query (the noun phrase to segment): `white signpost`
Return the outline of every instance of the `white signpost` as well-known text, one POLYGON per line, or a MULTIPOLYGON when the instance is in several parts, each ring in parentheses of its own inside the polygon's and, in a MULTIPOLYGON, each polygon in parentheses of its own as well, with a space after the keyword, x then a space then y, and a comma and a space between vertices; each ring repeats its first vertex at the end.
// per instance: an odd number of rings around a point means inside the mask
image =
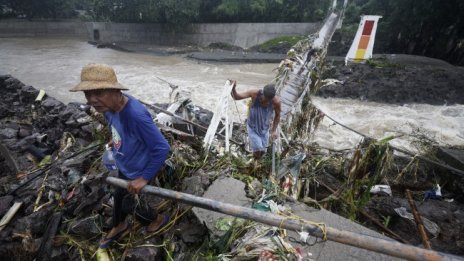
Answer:
POLYGON ((349 62, 362 62, 368 59, 372 58, 372 54, 378 21, 378 20, 383 17, 374 15, 365 15, 361 17, 361 21, 359 25, 358 29, 353 42, 345 59, 345 65, 349 62))

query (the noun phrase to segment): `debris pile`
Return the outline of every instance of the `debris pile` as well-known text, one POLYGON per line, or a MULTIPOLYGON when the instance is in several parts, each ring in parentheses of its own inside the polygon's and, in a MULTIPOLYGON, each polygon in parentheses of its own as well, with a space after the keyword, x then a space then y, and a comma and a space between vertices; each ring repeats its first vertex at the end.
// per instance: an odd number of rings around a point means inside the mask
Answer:
MULTIPOLYGON (((233 221, 229 224, 226 217, 216 219, 214 223, 203 225, 202 215, 195 211, 191 211, 191 206, 144 195, 146 201, 160 212, 170 212, 172 219, 165 228, 149 235, 135 219, 131 218, 132 227, 129 235, 107 250, 98 249, 98 241, 110 227, 112 205, 111 188, 104 180, 110 174, 106 172, 101 162, 104 144, 109 138, 109 133, 101 117, 85 104, 72 103, 67 106, 10 76, 0 76, 1 104, 2 109, 0 135, 1 146, 0 163, 2 184, 0 198, 0 213, 3 217, 0 229, 0 255, 3 259, 40 260, 44 259, 61 260, 89 259, 95 256, 101 260, 111 259, 146 260, 169 258, 180 260, 203 259, 209 255, 229 257, 237 255, 256 257, 270 251, 275 255, 290 256, 298 252, 283 240, 283 235, 275 229, 268 236, 264 235, 267 247, 258 247, 248 255, 249 244, 257 244, 243 239, 235 241, 243 236, 247 230, 255 226, 254 222, 233 221), (212 235, 219 230, 223 231, 217 238, 212 235), (273 237, 278 238, 281 243, 274 245, 273 237)), ((200 138, 194 135, 187 140, 183 138, 185 133, 162 128, 172 147, 171 156, 166 165, 171 166, 158 175, 153 185, 202 196, 207 191, 214 180, 228 180, 223 186, 231 186, 236 183, 243 183, 241 191, 249 196, 248 200, 262 198, 262 184, 247 173, 264 177, 270 166, 264 161, 260 164, 247 164, 245 158, 236 158, 227 155, 206 157, 200 138)), ((273 197, 277 198, 278 194, 274 192, 273 197)))
MULTIPOLYGON (((84 104, 72 103, 67 106, 8 75, 0 76, 0 96, 1 100, 0 131, 0 178, 2 182, 0 189, 0 216, 4 217, 0 227, 0 258, 12 260, 26 260, 39 259, 64 260, 84 258, 89 259, 96 254, 106 256, 102 251, 97 253, 98 241, 110 225, 112 199, 110 192, 111 188, 103 181, 107 175, 101 163, 101 156, 104 142, 109 140, 109 134, 100 115, 94 113, 90 107, 84 104)), ((167 207, 167 202, 158 199, 149 201, 159 209, 174 212, 172 225, 177 224, 171 231, 163 248, 177 254, 189 252, 184 250, 188 245, 199 244, 206 234, 205 230, 190 213, 186 214, 188 208, 167 207), (184 215, 182 223, 178 220, 184 215)), ((160 250, 160 238, 140 233, 143 229, 135 226, 132 230, 126 246, 109 254, 118 260, 123 254, 128 258, 140 258, 149 252, 152 257, 170 254, 160 250), (142 244, 151 246, 131 248, 142 244)), ((173 140, 172 144, 176 149, 172 156, 182 163, 195 165, 197 153, 187 144, 173 140)), ((184 177, 162 174, 156 182, 160 182, 175 189, 182 189, 176 184, 184 177)), ((178 171, 188 171, 179 165, 178 171)), ((210 183, 207 177, 203 182, 210 183)), ((173 138, 168 132, 166 136, 173 138)))

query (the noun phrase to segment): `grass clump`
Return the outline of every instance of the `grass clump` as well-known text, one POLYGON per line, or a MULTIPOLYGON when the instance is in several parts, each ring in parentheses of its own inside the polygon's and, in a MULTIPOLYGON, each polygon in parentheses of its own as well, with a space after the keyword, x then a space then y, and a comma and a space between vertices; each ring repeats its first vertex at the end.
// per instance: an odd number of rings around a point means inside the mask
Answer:
POLYGON ((260 52, 269 53, 287 53, 287 51, 299 41, 305 39, 306 37, 307 36, 299 35, 295 35, 291 36, 282 36, 271 39, 259 45, 253 47, 250 49, 255 50, 260 52))

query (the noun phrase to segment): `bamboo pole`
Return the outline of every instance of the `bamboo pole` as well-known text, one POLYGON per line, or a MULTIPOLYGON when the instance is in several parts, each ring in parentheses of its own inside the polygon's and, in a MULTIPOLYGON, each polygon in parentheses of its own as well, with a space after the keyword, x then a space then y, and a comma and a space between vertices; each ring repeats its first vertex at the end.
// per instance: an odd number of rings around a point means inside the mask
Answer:
POLYGON ((432 249, 431 246, 429 239, 426 233, 425 228, 420 215, 417 210, 417 208, 413 199, 411 195, 411 193, 409 189, 407 189, 406 192, 408 200, 419 232, 419 234, 422 240, 423 244, 426 249, 432 249))
MULTIPOLYGON (((175 191, 146 185, 140 192, 156 195, 163 198, 171 199, 194 206, 214 211, 233 216, 256 221, 268 225, 287 229, 299 232, 303 230, 314 236, 324 238, 324 232, 316 225, 311 224, 298 220, 290 219, 274 214, 234 205, 175 191)), ((419 261, 458 260, 464 261, 461 257, 450 255, 443 253, 402 244, 397 242, 335 229, 326 226, 325 233, 327 239, 333 241, 352 246, 396 257, 419 261)), ((110 184, 123 188, 127 188, 128 182, 124 180, 112 177, 109 177, 105 180, 110 184)))
POLYGON ((22 206, 23 202, 15 202, 14 204, 3 217, 0 221, 0 231, 2 231, 11 220, 19 209, 22 206))

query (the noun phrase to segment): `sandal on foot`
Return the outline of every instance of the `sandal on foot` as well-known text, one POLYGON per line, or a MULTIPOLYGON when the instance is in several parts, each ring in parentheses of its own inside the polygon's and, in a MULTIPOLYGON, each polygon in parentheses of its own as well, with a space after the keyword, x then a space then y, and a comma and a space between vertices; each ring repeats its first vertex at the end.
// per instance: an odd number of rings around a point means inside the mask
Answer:
POLYGON ((149 229, 149 228, 151 224, 145 229, 147 233, 153 233, 158 231, 165 227, 170 221, 170 216, 168 215, 163 215, 163 219, 160 225, 154 229, 149 229))
POLYGON ((126 235, 126 233, 130 231, 131 225, 127 224, 125 229, 122 230, 113 236, 111 237, 106 237, 106 236, 101 240, 98 247, 104 249, 109 247, 113 242, 121 238, 126 235))

